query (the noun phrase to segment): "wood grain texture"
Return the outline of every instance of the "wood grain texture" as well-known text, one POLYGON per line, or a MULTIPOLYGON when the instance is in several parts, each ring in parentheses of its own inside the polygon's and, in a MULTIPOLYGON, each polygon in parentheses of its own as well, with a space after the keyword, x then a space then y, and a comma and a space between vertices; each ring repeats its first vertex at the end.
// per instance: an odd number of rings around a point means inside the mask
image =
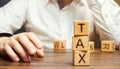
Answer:
POLYGON ((53 50, 45 49, 45 54, 46 54, 45 58, 32 57, 32 59, 31 63, 17 62, 12 62, 4 60, 0 58, 0 69, 119 69, 120 67, 120 51, 116 51, 112 53, 109 53, 101 52, 100 48, 99 50, 95 50, 95 52, 91 54, 90 55, 90 66, 73 66, 73 59, 72 61, 73 57, 72 50, 59 51, 53 50))

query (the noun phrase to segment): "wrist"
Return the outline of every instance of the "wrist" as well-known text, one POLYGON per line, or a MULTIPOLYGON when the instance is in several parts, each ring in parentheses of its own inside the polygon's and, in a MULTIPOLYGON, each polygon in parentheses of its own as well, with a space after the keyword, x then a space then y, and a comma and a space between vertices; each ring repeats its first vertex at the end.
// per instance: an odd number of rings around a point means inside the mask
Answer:
POLYGON ((10 39, 8 38, 13 35, 12 34, 6 33, 0 33, 0 56, 2 57, 6 56, 6 55, 3 49, 4 47, 4 42, 5 42, 10 39))

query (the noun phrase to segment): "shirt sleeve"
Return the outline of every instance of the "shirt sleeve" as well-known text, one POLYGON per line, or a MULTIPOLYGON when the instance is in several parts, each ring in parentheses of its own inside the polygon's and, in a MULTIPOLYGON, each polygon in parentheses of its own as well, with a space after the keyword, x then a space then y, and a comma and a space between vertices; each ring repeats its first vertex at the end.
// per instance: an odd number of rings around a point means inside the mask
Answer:
POLYGON ((102 14, 102 10, 100 9, 102 9, 101 4, 105 4, 104 3, 105 0, 89 0, 89 6, 91 10, 94 17, 94 23, 96 31, 96 33, 100 36, 100 40, 113 40, 112 34, 111 34, 109 29, 106 24, 102 14))
POLYGON ((26 17, 27 2, 27 0, 11 0, 8 4, 0 8, 0 33, 9 33, 13 34, 13 32, 14 32, 20 28, 21 28, 21 27, 25 21, 26 17))

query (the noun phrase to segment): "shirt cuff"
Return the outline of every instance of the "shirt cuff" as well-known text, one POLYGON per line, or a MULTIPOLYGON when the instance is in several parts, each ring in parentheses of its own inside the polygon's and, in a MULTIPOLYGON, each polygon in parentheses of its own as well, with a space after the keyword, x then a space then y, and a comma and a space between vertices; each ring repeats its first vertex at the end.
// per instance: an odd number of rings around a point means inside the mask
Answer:
POLYGON ((0 33, 0 37, 5 37, 3 36, 8 37, 13 36, 13 34, 7 33, 0 33))

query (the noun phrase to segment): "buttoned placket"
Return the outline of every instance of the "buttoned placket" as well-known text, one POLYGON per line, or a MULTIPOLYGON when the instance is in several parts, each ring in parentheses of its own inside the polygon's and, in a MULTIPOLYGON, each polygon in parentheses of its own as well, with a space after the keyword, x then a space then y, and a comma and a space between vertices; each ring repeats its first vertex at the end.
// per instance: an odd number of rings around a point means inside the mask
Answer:
POLYGON ((61 27, 60 25, 61 29, 61 38, 60 36, 61 40, 64 38, 64 31, 63 33, 64 29, 64 26, 63 28, 64 24, 64 18, 65 20, 64 15, 64 11, 62 10, 60 10, 60 21, 61 25, 60 23, 61 27))
MULTIPOLYGON (((58 14, 59 18, 59 21, 58 22, 60 26, 60 32, 59 30, 60 35, 59 39, 62 40, 64 40, 66 38, 65 34, 66 36, 65 29, 65 24, 66 20, 65 22, 66 16, 66 10, 68 10, 73 3, 73 2, 69 5, 66 6, 60 10, 59 5, 58 6, 57 1, 52 2, 54 3, 57 8, 58 11, 56 11, 60 14, 58 14)), ((67 31, 66 30, 66 32, 67 32, 67 31)))
POLYGON ((59 6, 58 5, 57 3, 57 7, 59 11, 58 10, 59 15, 60 19, 59 17, 60 29, 60 38, 58 38, 62 40, 65 39, 65 35, 64 37, 65 34, 64 29, 63 25, 64 27, 65 21, 65 10, 69 8, 69 6, 66 6, 60 10, 59 6))
MULTIPOLYGON (((60 23, 61 27, 60 25, 61 29, 60 33, 61 31, 61 35, 60 39, 63 40, 66 38, 65 35, 66 34, 64 30, 65 30, 65 24, 66 14, 65 16, 66 9, 67 11, 70 7, 70 5, 65 6, 64 8, 60 10, 60 22, 61 24, 60 23)), ((67 31, 66 30, 66 32, 67 32, 67 31)))

